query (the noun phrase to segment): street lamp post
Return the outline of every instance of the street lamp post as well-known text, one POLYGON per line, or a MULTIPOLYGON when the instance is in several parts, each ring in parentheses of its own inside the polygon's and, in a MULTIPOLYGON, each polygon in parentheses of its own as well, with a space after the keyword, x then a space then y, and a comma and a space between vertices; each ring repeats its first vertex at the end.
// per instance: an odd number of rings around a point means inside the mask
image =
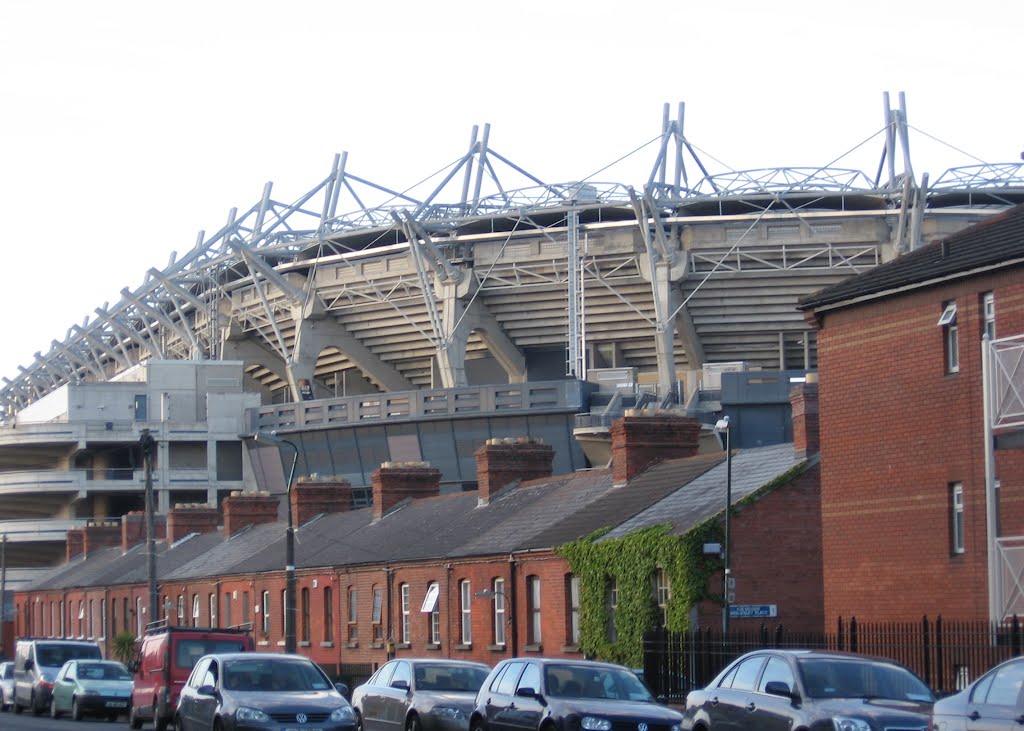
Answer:
POLYGON ((731 467, 731 431, 729 417, 726 415, 716 423, 715 431, 724 436, 724 443, 726 454, 726 499, 725 503, 723 597, 723 615, 722 619, 723 639, 727 638, 729 632, 730 616, 730 595, 733 585, 731 573, 731 544, 730 539, 731 517, 731 494, 732 490, 731 467))
POLYGON ((294 453, 288 477, 286 488, 287 515, 285 568, 286 574, 285 609, 285 653, 296 653, 296 581, 294 547, 294 532, 292 506, 290 497, 298 459, 298 448, 293 442, 279 437, 274 433, 257 432, 254 438, 258 441, 262 441, 290 447, 294 453))
MULTIPOLYGON (((140 435, 139 446, 143 460, 145 479, 144 499, 145 503, 145 521, 147 561, 148 602, 149 623, 157 621, 158 601, 156 570, 155 529, 154 520, 155 508, 153 490, 153 458, 157 443, 148 428, 143 428, 140 435)), ((144 630, 147 623, 143 623, 144 630)))

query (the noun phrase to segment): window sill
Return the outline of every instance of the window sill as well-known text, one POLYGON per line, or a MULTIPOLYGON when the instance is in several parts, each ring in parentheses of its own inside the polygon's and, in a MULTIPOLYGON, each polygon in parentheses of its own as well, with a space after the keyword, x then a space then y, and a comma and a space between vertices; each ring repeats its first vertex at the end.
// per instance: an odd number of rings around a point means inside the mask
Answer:
POLYGON ((408 642, 404 642, 400 643, 396 643, 395 647, 397 648, 395 649, 402 649, 404 650, 411 649, 412 645, 408 642))
POLYGON ((486 649, 493 652, 505 652, 507 648, 505 644, 490 644, 492 645, 487 645, 486 649))
POLYGON ((576 643, 571 645, 566 645, 561 648, 561 652, 566 653, 579 653, 580 651, 579 647, 576 643))
POLYGON ((349 649, 355 649, 359 647, 359 645, 358 641, 349 641, 345 643, 345 647, 349 649))
POLYGON ((375 641, 370 644, 370 649, 382 649, 384 648, 384 644, 383 642, 375 641))
POLYGON ((459 643, 454 646, 454 650, 465 651, 471 651, 473 648, 472 644, 465 644, 459 643))
POLYGON ((265 640, 261 640, 257 642, 258 647, 259 646, 268 646, 269 642, 265 640))
POLYGON ((537 653, 543 653, 543 648, 541 644, 528 644, 523 647, 524 652, 537 653))
POLYGON ((332 648, 334 645, 333 641, 325 641, 319 643, 320 647, 328 648, 332 648))
POLYGON ((276 645, 280 647, 284 647, 286 644, 284 640, 280 640, 278 641, 277 641, 276 645))
POLYGON ((308 647, 310 646, 310 642, 305 640, 298 642, 299 647, 308 647))
POLYGON ((429 643, 425 646, 425 650, 430 651, 440 651, 442 646, 438 643, 436 644, 432 643, 429 643))

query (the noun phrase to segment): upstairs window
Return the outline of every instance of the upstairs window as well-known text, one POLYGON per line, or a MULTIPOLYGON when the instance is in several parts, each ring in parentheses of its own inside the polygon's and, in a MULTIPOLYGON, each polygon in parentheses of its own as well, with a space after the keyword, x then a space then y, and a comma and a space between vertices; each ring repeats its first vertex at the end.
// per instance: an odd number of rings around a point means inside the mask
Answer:
POLYGON ((951 548, 953 554, 963 554, 965 550, 964 500, 963 489, 963 484, 958 482, 950 484, 951 504, 951 532, 952 544, 951 548))
POLYGON ((955 301, 950 301, 944 304, 944 308, 937 325, 943 329, 945 368, 945 373, 959 373, 959 344, 957 320, 957 307, 955 301))
POLYGON ((984 333, 989 339, 989 341, 996 339, 995 305, 994 292, 987 292, 982 295, 982 308, 984 333))

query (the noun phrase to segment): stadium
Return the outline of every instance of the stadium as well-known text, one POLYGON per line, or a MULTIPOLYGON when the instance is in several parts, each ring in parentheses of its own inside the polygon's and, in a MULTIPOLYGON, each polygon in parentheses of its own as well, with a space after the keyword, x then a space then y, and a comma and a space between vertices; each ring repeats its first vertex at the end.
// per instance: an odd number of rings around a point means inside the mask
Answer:
POLYGON ((472 486, 472 449, 486 439, 527 434, 556 445, 556 473, 595 465, 572 436, 597 422, 577 421, 579 414, 649 404, 711 414, 721 410, 721 373, 812 372, 816 366, 815 336, 796 306, 800 298, 1024 201, 1024 170, 1020 163, 982 163, 916 179, 911 162, 910 132, 902 96, 894 107, 886 96, 876 171, 835 167, 716 171, 684 133, 684 107, 665 107, 649 178, 634 185, 591 178, 556 183, 540 180, 492 145, 490 127, 472 130, 467 150, 432 179, 410 186, 379 184, 350 171, 346 154, 337 155, 326 177, 289 203, 276 198, 271 183, 248 210, 231 209, 225 224, 162 269, 149 269, 142 285, 104 306, 0 388, 0 512, 18 582, 61 558, 67 529, 141 509, 140 433, 149 428, 160 442, 155 481, 162 511, 178 500, 215 502, 234 489, 280 489, 290 452, 272 467, 242 446, 248 436, 271 433, 295 449, 292 472, 343 475, 360 487, 383 461, 406 459, 440 462, 447 490, 472 486))

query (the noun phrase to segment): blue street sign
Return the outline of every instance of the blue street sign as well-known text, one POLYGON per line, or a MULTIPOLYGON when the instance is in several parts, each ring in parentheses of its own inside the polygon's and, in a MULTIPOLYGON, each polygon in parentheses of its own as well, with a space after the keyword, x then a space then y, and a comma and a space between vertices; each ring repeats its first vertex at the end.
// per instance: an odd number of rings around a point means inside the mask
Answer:
POLYGON ((730 618, 768 618, 777 617, 777 605, 770 604, 764 605, 730 605, 729 610, 730 618))

